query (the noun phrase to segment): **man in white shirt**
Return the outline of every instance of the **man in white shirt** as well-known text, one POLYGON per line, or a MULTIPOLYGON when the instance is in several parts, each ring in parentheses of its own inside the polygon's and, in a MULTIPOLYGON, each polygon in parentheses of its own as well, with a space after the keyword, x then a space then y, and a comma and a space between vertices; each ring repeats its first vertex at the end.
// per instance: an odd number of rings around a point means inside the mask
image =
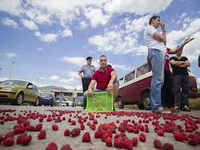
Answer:
POLYGON ((163 107, 161 103, 161 89, 164 82, 164 68, 166 53, 166 35, 165 24, 163 23, 161 23, 160 18, 159 16, 152 16, 149 21, 149 25, 146 28, 144 34, 144 39, 148 48, 148 54, 147 58, 149 63, 151 66, 153 75, 152 78, 150 90, 151 106, 152 112, 159 113, 171 113, 171 111, 163 109, 163 107), (158 27, 161 27, 162 31, 162 33, 159 33, 157 30, 158 27))

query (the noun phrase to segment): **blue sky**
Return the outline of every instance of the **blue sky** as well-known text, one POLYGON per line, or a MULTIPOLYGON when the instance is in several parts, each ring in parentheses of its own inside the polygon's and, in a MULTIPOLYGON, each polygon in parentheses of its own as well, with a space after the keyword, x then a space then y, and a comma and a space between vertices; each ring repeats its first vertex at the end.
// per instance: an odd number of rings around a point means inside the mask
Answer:
POLYGON ((197 65, 197 59, 200 52, 200 13, 198 0, 140 0, 103 0, 99 1, 91 0, 75 0, 73 1, 65 0, 0 0, 0 80, 9 79, 21 79, 31 81, 39 86, 55 85, 67 88, 81 88, 81 82, 77 73, 81 66, 86 63, 85 58, 92 55, 94 67, 99 68, 98 59, 101 54, 107 54, 109 62, 114 67, 120 77, 139 65, 143 64, 146 60, 147 54, 147 50, 143 38, 144 29, 147 24, 150 17, 155 14, 161 16, 161 20, 166 23, 167 37, 167 47, 174 48, 188 37, 192 37, 196 38, 192 42, 185 46, 183 54, 188 57, 191 64, 191 69, 195 75, 200 86, 200 69, 197 65))

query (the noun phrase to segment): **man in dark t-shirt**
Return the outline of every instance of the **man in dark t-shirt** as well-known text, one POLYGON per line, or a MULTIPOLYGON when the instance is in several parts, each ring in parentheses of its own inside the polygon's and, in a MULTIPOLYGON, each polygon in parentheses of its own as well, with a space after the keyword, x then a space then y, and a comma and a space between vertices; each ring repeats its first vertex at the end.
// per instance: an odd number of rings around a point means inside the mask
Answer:
POLYGON ((179 113, 180 109, 183 111, 190 111, 189 105, 188 102, 189 84, 189 78, 187 68, 188 67, 190 66, 190 62, 188 61, 187 57, 183 57, 182 54, 182 50, 178 52, 175 57, 171 57, 170 59, 170 63, 172 67, 173 71, 173 77, 174 95, 175 105, 174 110, 179 113), (181 92, 182 93, 182 97, 181 96, 181 92), (181 101, 181 97, 182 99, 182 103, 181 101), (182 88, 182 92, 181 91, 182 88))

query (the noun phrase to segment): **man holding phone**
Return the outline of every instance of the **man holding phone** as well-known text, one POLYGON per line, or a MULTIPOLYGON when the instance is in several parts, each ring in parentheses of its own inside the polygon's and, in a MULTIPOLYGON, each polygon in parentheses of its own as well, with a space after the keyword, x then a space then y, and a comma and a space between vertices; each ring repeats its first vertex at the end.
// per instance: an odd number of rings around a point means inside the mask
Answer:
POLYGON ((169 114, 172 112, 171 111, 163 109, 161 98, 161 89, 164 82, 164 67, 166 55, 166 36, 165 23, 162 23, 159 16, 152 16, 149 21, 149 25, 146 28, 144 34, 144 39, 146 43, 148 50, 148 54, 147 59, 150 65, 151 65, 152 71, 153 74, 151 83, 150 92, 151 106, 152 112, 157 113, 162 113, 169 114), (159 33, 156 29, 160 27, 161 27, 162 33, 159 33))

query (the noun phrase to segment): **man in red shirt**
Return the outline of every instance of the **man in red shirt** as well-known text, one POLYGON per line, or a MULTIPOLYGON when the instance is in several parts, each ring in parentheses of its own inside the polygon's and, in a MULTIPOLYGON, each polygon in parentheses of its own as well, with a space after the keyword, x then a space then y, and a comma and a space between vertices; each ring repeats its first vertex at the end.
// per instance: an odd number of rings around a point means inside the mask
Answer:
POLYGON ((114 69, 108 66, 107 63, 107 57, 105 55, 101 55, 99 59, 100 68, 93 74, 92 79, 88 87, 88 89, 85 93, 84 91, 83 100, 84 104, 84 108, 86 108, 86 105, 87 95, 91 96, 93 93, 94 92, 99 92, 103 91, 112 92, 113 90, 113 84, 116 79, 117 79, 117 75, 114 69), (96 84, 96 89, 94 89, 95 87, 96 84))

